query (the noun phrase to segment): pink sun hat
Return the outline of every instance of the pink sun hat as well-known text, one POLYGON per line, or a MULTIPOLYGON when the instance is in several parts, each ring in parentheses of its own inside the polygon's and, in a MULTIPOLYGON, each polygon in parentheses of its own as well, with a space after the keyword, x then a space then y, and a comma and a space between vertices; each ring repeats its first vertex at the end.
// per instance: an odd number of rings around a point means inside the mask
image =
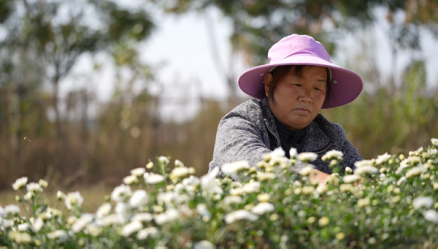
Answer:
POLYGON ((319 66, 329 68, 330 73, 329 77, 330 91, 329 98, 325 100, 322 108, 333 108, 348 104, 358 97, 363 88, 363 81, 361 77, 353 71, 343 68, 332 63, 327 52, 321 43, 317 41, 311 36, 293 34, 283 38, 271 47, 268 53, 269 62, 271 63, 254 67, 241 74, 238 80, 238 84, 242 91, 252 97, 259 99, 265 98, 264 81, 264 77, 266 73, 271 72, 276 66, 297 65, 304 65, 319 66))

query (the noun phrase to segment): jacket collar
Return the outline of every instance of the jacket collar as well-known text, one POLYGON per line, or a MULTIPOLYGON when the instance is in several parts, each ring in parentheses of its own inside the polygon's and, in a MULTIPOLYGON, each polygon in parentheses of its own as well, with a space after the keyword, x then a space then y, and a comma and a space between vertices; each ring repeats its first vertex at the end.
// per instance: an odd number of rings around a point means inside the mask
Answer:
MULTIPOLYGON (((321 128, 329 122, 324 118, 322 114, 318 114, 316 118, 311 122, 306 133, 305 137, 303 139, 303 143, 302 152, 318 152, 323 150, 327 148, 330 143, 330 140, 323 130, 321 128)), ((275 122, 274 116, 271 110, 269 105, 268 98, 265 97, 259 102, 261 107, 262 115, 268 130, 278 139, 275 142, 277 147, 281 147, 278 131, 275 122)))

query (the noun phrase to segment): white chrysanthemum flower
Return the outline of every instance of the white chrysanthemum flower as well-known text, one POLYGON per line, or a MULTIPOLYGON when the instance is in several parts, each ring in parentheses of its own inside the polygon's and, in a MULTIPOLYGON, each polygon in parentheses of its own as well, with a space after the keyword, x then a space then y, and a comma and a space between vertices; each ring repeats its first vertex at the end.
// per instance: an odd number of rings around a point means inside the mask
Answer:
POLYGON ((359 199, 357 203, 358 207, 362 207, 369 206, 371 202, 369 198, 361 198, 363 199, 359 199))
POLYGON ((330 221, 327 217, 322 217, 318 222, 321 227, 324 226, 328 225, 330 221))
POLYGON ((180 205, 179 207, 178 205, 178 210, 181 215, 187 217, 189 217, 193 215, 193 213, 192 209, 189 208, 188 205, 180 205))
POLYGON ((13 231, 9 233, 9 237, 14 240, 18 244, 26 244, 30 243, 32 239, 30 235, 28 233, 24 233, 13 231))
POLYGON ((122 184, 114 189, 111 195, 111 199, 117 202, 122 202, 128 199, 131 195, 131 189, 129 186, 125 185, 122 184))
POLYGON ((37 219, 30 219, 30 222, 32 226, 32 230, 35 232, 39 232, 43 226, 44 224, 44 223, 42 219, 38 217, 37 219))
POLYGON ((438 146, 438 138, 431 138, 431 142, 434 146, 438 146))
POLYGON ((242 199, 241 197, 237 195, 232 195, 234 196, 228 196, 223 199, 223 203, 228 206, 229 205, 234 204, 238 204, 242 203, 242 199))
POLYGON ((179 183, 175 185, 173 189, 173 191, 177 193, 181 193, 185 188, 185 186, 183 184, 179 183))
POLYGON ((400 165, 396 171, 394 172, 398 175, 401 174, 404 169, 410 166, 410 163, 408 159, 404 159, 400 164, 400 165))
POLYGON ((206 240, 204 240, 202 241, 196 242, 194 245, 193 249, 216 249, 216 246, 215 246, 210 242, 206 240))
POLYGON ((124 223, 128 222, 132 215, 132 211, 130 208, 129 204, 122 202, 118 202, 115 208, 116 215, 117 214, 120 218, 123 223, 124 223))
POLYGON ((252 181, 254 182, 250 182, 242 186, 243 191, 248 194, 258 192, 260 188, 260 182, 252 181))
POLYGON ((74 224, 72 225, 71 230, 73 233, 77 233, 79 232, 89 224, 93 221, 94 217, 93 215, 89 214, 82 214, 80 218, 76 220, 74 224))
POLYGON ((38 183, 42 188, 47 188, 48 186, 48 182, 42 179, 40 179, 38 183))
POLYGON ((398 185, 396 186, 399 186, 404 182, 406 181, 406 177, 402 176, 404 177, 402 177, 398 180, 396 184, 398 185))
POLYGON ((171 222, 176 220, 180 217, 180 213, 176 209, 172 208, 167 210, 163 213, 159 214, 155 217, 155 221, 158 225, 162 225, 166 223, 171 222))
POLYGON ((109 214, 111 210, 111 205, 110 203, 106 203, 102 205, 98 208, 98 209, 96 213, 96 216, 100 218, 101 218, 109 214))
POLYGON ((68 208, 66 209, 71 209, 74 207, 80 207, 83 202, 83 198, 78 191, 77 192, 73 192, 68 194, 65 199, 65 206, 68 208))
POLYGON ((0 225, 0 227, 7 228, 13 227, 14 225, 14 220, 10 219, 1 219, 0 222, 1 227, 0 225))
POLYGON ((20 177, 22 178, 18 178, 12 185, 12 186, 14 190, 18 190, 24 187, 24 185, 25 187, 28 180, 28 178, 26 177, 20 177))
POLYGON ((143 228, 143 224, 139 221, 133 221, 125 225, 122 229, 121 233, 124 237, 128 237, 132 235, 134 233, 138 231, 143 228))
POLYGON ((235 188, 230 190, 230 195, 234 196, 238 196, 243 195, 246 193, 244 189, 241 187, 239 188, 235 188))
POLYGON ((224 173, 227 175, 232 175, 237 173, 243 170, 251 168, 248 162, 246 161, 236 161, 238 162, 228 163, 223 165, 221 169, 222 169, 223 173, 224 173))
POLYGON ((221 195, 223 192, 223 190, 219 185, 215 179, 219 171, 219 169, 217 166, 216 168, 212 170, 209 174, 202 177, 201 178, 201 184, 202 188, 208 192, 208 193, 219 194, 221 195))
POLYGON ((237 220, 246 220, 253 221, 257 220, 258 217, 250 212, 246 210, 237 210, 226 215, 225 220, 227 224, 230 224, 237 220))
POLYGON ((261 181, 263 181, 272 180, 276 178, 276 175, 273 173, 266 173, 258 171, 257 172, 257 178, 261 181))
POLYGON ((60 201, 64 200, 66 196, 63 192, 59 191, 57 191, 57 199, 60 201))
POLYGON ((2 206, 0 206, 0 218, 3 217, 5 217, 6 216, 6 212, 2 206))
POLYGON ((207 206, 206 205, 201 203, 202 204, 198 204, 196 210, 197 208, 197 212, 200 216, 204 217, 206 217, 210 218, 211 216, 211 214, 207 208, 207 206))
POLYGON ((145 174, 145 182, 149 184, 157 184, 164 181, 165 179, 165 177, 161 175, 157 174, 156 174, 150 173, 152 174, 148 174, 147 178, 145 174))
POLYGON ((148 238, 149 237, 155 237, 158 233, 158 229, 157 229, 154 227, 148 227, 143 229, 139 231, 138 231, 137 235, 137 239, 140 240, 144 240, 148 238))
POLYGON ((272 158, 283 157, 285 156, 285 154, 284 150, 280 147, 273 150, 273 151, 267 154, 263 155, 263 159, 266 161, 270 161, 272 158))
POLYGON ((63 243, 67 241, 68 240, 68 236, 66 231, 62 230, 57 230, 52 232, 51 232, 47 234, 47 237, 52 240, 58 239, 59 241, 63 243))
POLYGON ((414 165, 419 164, 421 162, 421 158, 417 156, 411 156, 406 159, 409 163, 409 164, 414 165))
MULTIPOLYGON (((278 165, 283 166, 287 165, 288 161, 288 159, 284 157, 274 157, 276 158, 271 158, 271 160, 269 162, 269 166, 273 166, 278 165)), ((273 167, 267 167, 267 169, 268 169, 273 167)))
POLYGON ((390 154, 386 153, 382 155, 379 155, 376 160, 376 164, 379 165, 380 165, 388 161, 392 156, 390 154))
POLYGON ((266 202, 261 202, 263 203, 259 203, 251 209, 251 212, 258 215, 263 215, 264 213, 271 212, 275 210, 275 206, 274 208, 273 204, 266 202))
POLYGON ((130 175, 123 178, 123 183, 128 184, 126 185, 131 185, 137 183, 138 183, 138 179, 137 176, 133 175, 130 175))
POLYGON ((438 150, 436 149, 429 149, 428 152, 430 155, 434 155, 438 153, 438 150))
POLYGON ((153 215, 149 213, 138 213, 134 215, 131 220, 133 221, 148 222, 149 222, 153 220, 153 215))
POLYGON ((145 172, 145 168, 137 168, 135 169, 134 169, 130 171, 131 175, 133 175, 137 177, 139 177, 143 176, 143 175, 145 172))
POLYGON ((339 160, 343 160, 343 152, 335 150, 330 150, 332 151, 328 151, 324 156, 323 155, 321 159, 326 162, 332 159, 335 159, 341 161, 339 160))
POLYGON ((131 198, 130 197, 129 203, 131 207, 136 208, 137 208, 146 204, 149 197, 146 191, 144 190, 139 190, 135 191, 131 198))
POLYGON ((378 171, 378 169, 376 167, 372 166, 361 166, 363 167, 359 167, 355 169, 354 174, 356 175, 373 174, 377 173, 378 171))
POLYGON ((29 228, 29 224, 27 223, 21 223, 23 224, 19 224, 17 227, 18 231, 27 231, 29 228))
POLYGON ((357 181, 361 179, 360 175, 347 175, 343 177, 344 182, 347 183, 351 183, 357 181))
POLYGON ((423 213, 424 218, 429 221, 434 223, 438 223, 438 213, 434 210, 428 210, 423 213))
POLYGON ((168 158, 164 156, 160 156, 158 159, 159 162, 163 164, 168 164, 169 163, 169 159, 168 158))
POLYGON ((71 225, 76 222, 77 218, 74 216, 69 216, 67 219, 67 224, 70 225, 71 225))
POLYGON ((313 165, 308 165, 306 166, 299 171, 299 174, 303 176, 308 176, 314 168, 313 165))
POLYGON ((415 167, 411 169, 409 169, 406 173, 406 178, 409 178, 420 175, 425 172, 426 172, 426 171, 425 167, 421 166, 417 167, 415 167))
POLYGON ((194 176, 190 176, 182 180, 182 184, 186 186, 196 186, 200 184, 200 179, 198 177, 194 176))
POLYGON ((343 192, 348 192, 352 193, 354 192, 354 188, 353 185, 349 184, 341 184, 339 187, 340 191, 343 192))
POLYGON ((355 167, 358 168, 365 166, 372 166, 372 161, 370 160, 360 160, 362 161, 358 161, 354 163, 355 167))
POLYGON ((154 163, 152 162, 148 162, 150 163, 147 163, 145 167, 148 169, 152 169, 154 167, 154 163))
POLYGON ((62 216, 62 211, 58 209, 48 207, 47 210, 47 211, 50 215, 54 217, 58 217, 62 216))
POLYGON ((173 203, 172 202, 177 200, 178 196, 178 194, 176 192, 168 191, 169 192, 159 193, 157 197, 158 202, 163 202, 167 204, 165 205, 169 205, 173 203))
POLYGON ((28 192, 23 196, 24 200, 29 200, 27 201, 31 200, 34 195, 34 193, 30 192, 28 192))
POLYGON ((430 197, 425 197, 421 196, 416 198, 413 200, 413 205, 414 209, 418 209, 423 207, 426 208, 430 208, 433 204, 433 199, 430 197))
POLYGON ((91 223, 92 224, 88 224, 85 228, 85 229, 88 233, 89 234, 94 237, 97 237, 100 233, 101 235, 102 230, 98 225, 91 223))
POLYGON ((124 223, 124 219, 118 214, 112 214, 105 216, 98 221, 98 223, 99 225, 108 226, 122 224, 124 223))
POLYGON ((315 161, 318 157, 319 156, 315 153, 311 152, 303 152, 299 154, 298 153, 297 157, 299 161, 304 162, 310 162, 315 161))
POLYGON ((43 191, 42 187, 37 183, 31 182, 26 185, 27 191, 34 193, 41 192, 43 191))
POLYGON ((269 201, 271 196, 269 195, 271 194, 265 193, 261 194, 260 193, 257 197, 257 200, 260 202, 267 202, 269 201))
POLYGON ((171 174, 178 178, 182 178, 188 175, 189 175, 189 169, 186 167, 177 167, 172 170, 171 174))
POLYGON ((183 163, 179 160, 175 160, 175 161, 174 165, 175 163, 175 167, 185 167, 183 163))
POLYGON ((7 214, 18 214, 20 212, 20 208, 18 206, 14 205, 10 204, 12 205, 9 205, 5 206, 4 210, 6 213, 7 214))
POLYGON ((298 153, 296 148, 294 148, 292 147, 289 151, 290 158, 292 159, 296 157, 298 153))
POLYGON ((345 168, 345 173, 352 173, 353 172, 352 168, 348 167, 345 168))
POLYGON ((313 186, 306 186, 302 187, 302 193, 306 195, 309 195, 314 193, 315 189, 313 186))

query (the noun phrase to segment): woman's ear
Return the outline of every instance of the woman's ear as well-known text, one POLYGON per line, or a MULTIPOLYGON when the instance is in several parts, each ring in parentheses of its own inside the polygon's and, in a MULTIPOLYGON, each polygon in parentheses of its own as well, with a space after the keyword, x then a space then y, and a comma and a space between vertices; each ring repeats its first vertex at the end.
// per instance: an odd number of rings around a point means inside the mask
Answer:
POLYGON ((264 82, 265 96, 268 97, 269 97, 269 89, 270 89, 273 78, 272 74, 270 73, 266 73, 265 77, 264 78, 264 82))

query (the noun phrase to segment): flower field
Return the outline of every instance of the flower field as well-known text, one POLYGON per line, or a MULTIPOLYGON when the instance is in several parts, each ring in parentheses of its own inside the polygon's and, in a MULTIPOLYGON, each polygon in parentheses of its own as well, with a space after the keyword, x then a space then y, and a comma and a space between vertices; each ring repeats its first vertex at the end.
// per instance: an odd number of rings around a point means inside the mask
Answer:
MULTIPOLYGON (((411 247, 438 247, 438 152, 438 139, 431 139, 432 146, 412 151, 407 155, 390 155, 386 153, 374 159, 356 162, 354 169, 347 168, 344 175, 332 173, 325 185, 310 181, 311 161, 315 159, 315 153, 296 154, 296 150, 290 150, 291 160, 285 158, 283 150, 276 150, 269 154, 257 165, 249 165, 245 161, 224 165, 223 172, 230 177, 218 178, 218 169, 200 178, 194 177, 195 171, 178 160, 171 164, 167 157, 159 157, 156 162, 150 162, 145 167, 132 170, 120 186, 116 187, 95 213, 84 213, 80 210, 84 200, 79 192, 66 193, 58 192, 56 206, 48 206, 41 194, 48 185, 43 179, 37 183, 29 182, 27 177, 18 178, 12 186, 17 192, 17 203, 0 207, 0 247, 13 248, 27 247, 64 248, 82 247, 91 248, 155 248, 287 248, 296 247, 321 248, 384 247, 396 246, 411 247)), ((343 154, 338 151, 330 151, 323 157, 337 173, 343 154)))

